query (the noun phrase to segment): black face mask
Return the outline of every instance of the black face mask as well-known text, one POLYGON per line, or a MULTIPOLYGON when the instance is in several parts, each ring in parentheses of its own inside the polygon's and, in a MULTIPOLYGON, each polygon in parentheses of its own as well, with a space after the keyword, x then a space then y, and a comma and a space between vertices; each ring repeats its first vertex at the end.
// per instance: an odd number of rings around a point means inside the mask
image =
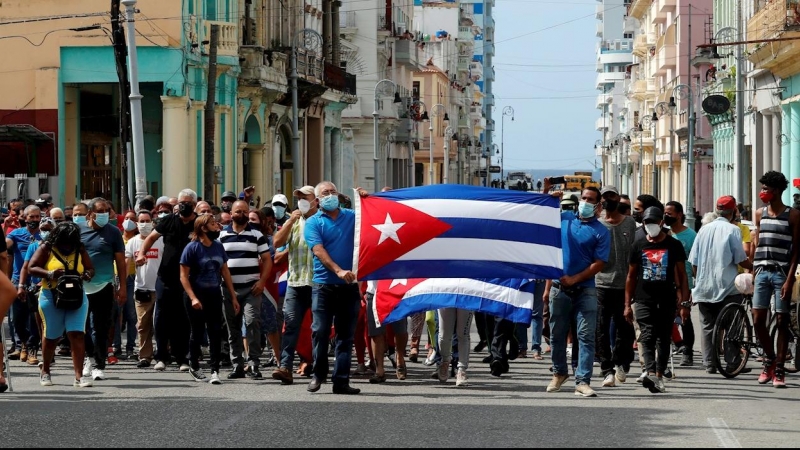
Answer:
POLYGON ((179 204, 179 213, 182 217, 186 218, 191 216, 193 213, 193 204, 190 202, 182 202, 180 203, 179 204))
POLYGON ((677 223, 677 219, 676 217, 666 216, 665 215, 664 220, 665 225, 670 226, 670 227, 677 223))
POLYGON ((603 209, 607 211, 608 212, 613 212, 617 210, 619 205, 619 201, 605 200, 602 203, 603 209))
POLYGON ((624 203, 620 203, 617 209, 620 214, 626 215, 630 210, 630 206, 624 203))
POLYGON ((220 235, 220 231, 208 231, 206 234, 208 238, 212 240, 212 241, 218 239, 220 235))
POLYGON ((246 216, 241 215, 243 216, 236 216, 232 217, 233 222, 234 222, 239 225, 244 225, 248 223, 249 223, 249 218, 246 216))
POLYGON ((643 213, 641 212, 634 211, 632 214, 633 217, 637 223, 642 223, 643 219, 643 213))
POLYGON ((223 202, 221 205, 221 209, 223 212, 230 213, 232 208, 232 203, 228 202, 223 202))
POLYGON ((25 223, 28 228, 34 229, 38 228, 40 224, 40 221, 30 221, 25 223))

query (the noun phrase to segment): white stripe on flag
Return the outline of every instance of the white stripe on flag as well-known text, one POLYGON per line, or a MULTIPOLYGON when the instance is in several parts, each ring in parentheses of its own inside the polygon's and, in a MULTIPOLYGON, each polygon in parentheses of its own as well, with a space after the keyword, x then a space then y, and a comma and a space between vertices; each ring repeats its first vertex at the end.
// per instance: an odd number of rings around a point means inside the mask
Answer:
POLYGON ((438 260, 504 262, 545 266, 561 268, 563 264, 562 249, 550 246, 514 241, 494 240, 470 238, 435 238, 396 259, 400 261, 415 261, 438 260))
POLYGON ((469 200, 437 199, 416 199, 399 201, 402 204, 414 208, 434 217, 443 218, 455 218, 501 220, 545 225, 560 229, 560 213, 559 209, 547 206, 504 202, 469 200))
POLYGON ((492 300, 507 304, 515 307, 533 309, 534 293, 525 292, 512 288, 489 283, 475 279, 463 278, 457 278, 447 279, 437 278, 426 280, 411 289, 404 295, 404 299, 427 294, 450 294, 455 295, 459 294, 492 300))

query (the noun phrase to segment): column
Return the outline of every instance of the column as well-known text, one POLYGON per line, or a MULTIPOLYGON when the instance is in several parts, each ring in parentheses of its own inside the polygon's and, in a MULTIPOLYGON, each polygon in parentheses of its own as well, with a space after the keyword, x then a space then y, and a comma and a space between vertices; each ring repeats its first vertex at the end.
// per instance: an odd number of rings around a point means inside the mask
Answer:
MULTIPOLYGON (((790 141, 787 137, 791 136, 791 124, 792 112, 788 103, 781 104, 781 107, 783 116, 782 125, 780 169, 781 172, 788 176, 790 173, 790 141)), ((783 196, 783 200, 785 204, 792 204, 790 189, 787 189, 783 196)))
POLYGON ((789 182, 789 188, 785 192, 786 199, 785 203, 790 205, 794 203, 791 201, 792 194, 796 191, 792 188, 794 179, 800 177, 800 102, 794 102, 790 103, 791 112, 790 131, 786 133, 788 142, 790 140, 789 157, 790 159, 789 172, 785 174, 789 182))
POLYGON ((189 145, 189 116, 186 109, 188 97, 181 97, 161 96, 163 112, 162 157, 162 166, 165 170, 162 180, 162 194, 171 196, 176 195, 180 190, 190 186, 189 170, 196 158, 193 157, 195 148, 189 145))
POLYGON ((756 121, 754 129, 755 129, 756 136, 752 139, 750 168, 751 168, 750 178, 752 181, 752 188, 746 191, 746 196, 740 201, 746 205, 749 201, 751 207, 759 204, 757 181, 763 173, 764 159, 764 154, 771 154, 771 150, 768 146, 762 144, 767 140, 770 132, 768 117, 760 112, 755 114, 756 121))
MULTIPOLYGON (((323 150, 323 180, 332 180, 332 140, 331 142, 332 132, 333 128, 329 127, 324 127, 323 150)), ((342 189, 338 184, 337 183, 337 188, 342 189)))
POLYGON ((781 166, 782 141, 780 139, 782 127, 782 115, 780 109, 771 116, 772 133, 771 134, 771 143, 770 147, 772 151, 771 164, 765 167, 765 171, 772 170, 778 170, 781 166))
MULTIPOLYGON (((773 122, 776 117, 772 114, 765 114, 763 113, 758 115, 761 117, 761 135, 762 139, 761 142, 761 160, 762 168, 761 173, 771 170, 773 166, 772 160, 773 152, 773 147, 777 145, 776 140, 777 137, 773 135, 773 122)), ((758 178, 754 178, 754 188, 756 185, 758 178)))
POLYGON ((355 187, 345 182, 342 175, 343 171, 342 162, 343 164, 342 145, 342 136, 341 129, 337 128, 332 128, 330 137, 331 145, 331 153, 330 178, 336 186, 341 186, 340 189, 355 187))

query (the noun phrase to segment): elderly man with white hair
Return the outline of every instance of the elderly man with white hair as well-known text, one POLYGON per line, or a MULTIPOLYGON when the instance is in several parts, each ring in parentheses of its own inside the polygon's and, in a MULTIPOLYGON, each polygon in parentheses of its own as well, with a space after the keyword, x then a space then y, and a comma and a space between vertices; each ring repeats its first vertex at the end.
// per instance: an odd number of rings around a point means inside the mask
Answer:
POLYGON ((162 287, 156 300, 155 329, 157 347, 155 371, 163 371, 170 362, 170 352, 179 365, 182 372, 188 372, 190 368, 187 358, 189 342, 189 322, 183 301, 184 289, 180 281, 180 259, 184 249, 189 244, 197 215, 195 211, 198 201, 196 192, 190 189, 183 189, 177 197, 178 213, 162 217, 155 229, 146 238, 136 258, 137 267, 149 263, 146 255, 157 240, 163 236, 163 256, 158 273, 158 282, 162 287))

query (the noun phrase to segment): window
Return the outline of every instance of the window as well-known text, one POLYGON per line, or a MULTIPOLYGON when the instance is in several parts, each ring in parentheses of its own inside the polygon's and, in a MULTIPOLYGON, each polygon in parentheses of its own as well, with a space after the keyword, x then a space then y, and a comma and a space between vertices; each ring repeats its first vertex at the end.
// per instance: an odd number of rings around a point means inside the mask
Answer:
POLYGON ((219 20, 217 10, 217 0, 206 0, 206 20, 214 21, 219 20))
POLYGON ((417 101, 420 97, 420 83, 419 81, 415 81, 413 82, 412 91, 412 97, 417 101))
POLYGON ((633 33, 624 33, 623 38, 628 39, 632 39, 633 37, 633 33))

